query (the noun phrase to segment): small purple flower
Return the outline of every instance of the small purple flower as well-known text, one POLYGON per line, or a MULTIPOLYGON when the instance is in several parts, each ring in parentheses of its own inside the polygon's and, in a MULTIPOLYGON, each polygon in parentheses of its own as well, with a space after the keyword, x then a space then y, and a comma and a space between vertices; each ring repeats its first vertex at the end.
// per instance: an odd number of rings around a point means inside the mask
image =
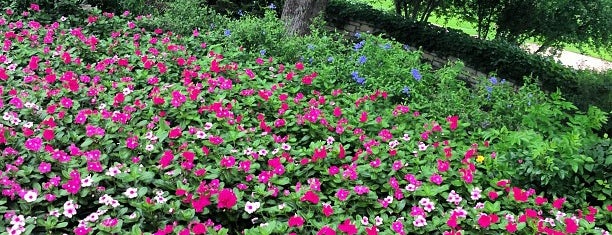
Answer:
POLYGON ((366 63, 367 59, 367 57, 362 55, 362 57, 361 55, 358 59, 358 63, 362 65, 366 63))
POLYGON ((411 71, 411 73, 415 80, 420 81, 422 78, 422 76, 418 70, 419 69, 413 68, 411 71))

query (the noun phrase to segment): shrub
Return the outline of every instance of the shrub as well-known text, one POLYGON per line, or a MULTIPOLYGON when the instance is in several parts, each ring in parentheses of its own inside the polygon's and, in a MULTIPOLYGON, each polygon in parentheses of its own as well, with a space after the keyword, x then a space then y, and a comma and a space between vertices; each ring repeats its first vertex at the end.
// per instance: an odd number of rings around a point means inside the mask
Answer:
MULTIPOLYGON (((612 111, 612 80, 609 72, 599 73, 588 71, 579 71, 562 66, 551 59, 528 53, 514 45, 501 41, 486 41, 475 39, 464 33, 456 30, 441 28, 433 25, 408 21, 400 17, 376 10, 365 4, 360 4, 339 0, 329 2, 327 9, 326 19, 339 28, 343 28, 345 24, 351 20, 358 20, 372 23, 376 28, 380 29, 390 37, 394 38, 400 42, 424 49, 442 56, 450 56, 459 58, 472 68, 488 73, 494 72, 500 77, 519 85, 523 83, 525 77, 533 77, 538 79, 541 83, 540 87, 545 91, 554 92, 559 88, 565 97, 583 111, 587 111, 590 104, 596 106, 606 112, 612 111)), ((604 133, 612 128, 612 123, 608 122, 603 130, 604 133)))
MULTIPOLYGON (((597 207, 575 205, 563 198, 546 198, 536 190, 524 189, 502 177, 490 177, 487 164, 496 147, 469 132, 469 124, 457 116, 428 116, 406 105, 392 103, 387 92, 362 90, 351 92, 333 88, 334 81, 318 76, 316 68, 304 62, 280 63, 273 58, 266 60, 254 56, 248 60, 236 60, 252 52, 205 42, 235 40, 224 34, 224 29, 204 30, 199 34, 179 35, 160 29, 150 32, 137 27, 145 20, 122 15, 111 17, 98 16, 96 21, 72 29, 59 22, 39 28, 35 22, 28 25, 30 34, 39 37, 11 37, 2 49, 8 54, 0 56, 1 101, 0 138, 2 172, 0 208, 6 214, 0 222, 0 233, 66 233, 171 234, 175 233, 248 234, 339 232, 350 233, 421 233, 464 231, 474 233, 599 232, 610 229, 612 205, 597 207), (53 39, 57 46, 49 49, 43 38, 51 30, 58 30, 53 39), (101 28, 121 32, 106 38, 98 38, 101 28)), ((15 30, 22 17, 2 15, 7 31, 15 30)), ((25 29, 14 33, 25 36, 25 29)))

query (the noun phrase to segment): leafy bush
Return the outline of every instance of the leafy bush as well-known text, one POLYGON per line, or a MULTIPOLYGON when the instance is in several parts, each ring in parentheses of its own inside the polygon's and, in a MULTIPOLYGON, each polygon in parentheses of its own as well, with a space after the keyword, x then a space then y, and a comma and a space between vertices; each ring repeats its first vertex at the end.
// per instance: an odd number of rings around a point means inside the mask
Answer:
MULTIPOLYGON (((233 45, 245 43, 227 34, 225 26, 181 36, 158 28, 152 32, 141 29, 147 19, 121 15, 112 17, 95 15, 95 21, 74 29, 60 22, 39 27, 33 22, 27 25, 29 31, 19 30, 16 22, 29 20, 17 15, 2 15, 2 30, 24 37, 8 37, 0 57, 0 110, 0 139, 2 171, 0 209, 5 214, 0 223, 0 232, 12 234, 58 233, 179 234, 258 234, 369 233, 428 234, 441 231, 476 233, 526 233, 561 232, 598 233, 611 229, 612 204, 604 207, 575 204, 568 198, 545 198, 542 192, 522 187, 502 177, 489 175, 491 162, 497 147, 469 130, 470 123, 455 115, 433 116, 414 108, 413 100, 407 105, 393 103, 390 94, 382 90, 351 89, 356 83, 351 77, 335 80, 321 76, 307 61, 279 62, 274 57, 262 58, 266 53, 247 51, 233 45), (54 48, 47 47, 44 39, 53 30, 54 48), (26 37, 25 32, 39 37, 26 37)), ((470 96, 451 89, 461 87, 451 79, 457 67, 431 75, 423 65, 416 65, 425 81, 449 89, 445 99, 470 96)), ((387 55, 396 61, 403 54, 411 59, 418 54, 391 47, 394 52, 372 50, 363 55, 372 58, 387 55)), ((365 38, 373 45, 391 43, 378 38, 365 38)), ((336 55, 339 61, 354 61, 356 57, 336 55)), ((295 54, 307 56, 311 51, 294 49, 295 54)), ((314 49, 332 53, 344 49, 314 49)), ((362 70, 374 76, 384 72, 362 70)), ((322 38, 317 45, 333 39, 322 38)), ((323 67, 331 76, 333 68, 323 67)))
MULTIPOLYGON (((523 83, 525 77, 537 77, 541 83, 540 87, 545 91, 554 92, 558 89, 562 91, 563 95, 583 111, 587 111, 590 104, 596 106, 607 112, 612 111, 612 77, 610 72, 599 73, 588 71, 579 71, 564 67, 550 59, 530 54, 511 44, 501 41, 484 41, 473 38, 462 32, 455 30, 442 28, 429 24, 411 22, 400 17, 376 10, 365 4, 358 4, 340 0, 335 0, 328 3, 326 18, 337 27, 341 28, 351 20, 359 20, 372 23, 377 28, 381 29, 389 36, 403 43, 418 47, 442 56, 450 56, 462 59, 467 64, 475 69, 489 73, 494 72, 499 76, 519 85, 523 83)), ((612 123, 608 122, 603 132, 611 130, 612 123)))

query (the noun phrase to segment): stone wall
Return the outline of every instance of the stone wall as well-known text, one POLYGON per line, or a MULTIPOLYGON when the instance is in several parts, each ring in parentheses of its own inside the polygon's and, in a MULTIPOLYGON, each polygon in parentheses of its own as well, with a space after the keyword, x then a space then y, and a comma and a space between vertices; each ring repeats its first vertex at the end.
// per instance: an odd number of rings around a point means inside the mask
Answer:
MULTIPOLYGON (((344 25, 343 28, 335 28, 330 26, 329 29, 333 31, 335 29, 345 31, 348 37, 353 36, 357 33, 378 33, 385 32, 381 29, 378 29, 372 24, 363 21, 351 20, 351 21, 341 23, 344 25)), ((425 62, 430 63, 434 69, 439 69, 450 63, 457 61, 459 59, 452 57, 442 57, 430 52, 422 51, 422 61, 425 62)), ((458 78, 467 82, 471 85, 475 85, 482 77, 487 77, 487 74, 476 70, 472 68, 465 66, 462 73, 458 77, 458 78)), ((417 50, 419 48, 409 47, 410 50, 417 50)))

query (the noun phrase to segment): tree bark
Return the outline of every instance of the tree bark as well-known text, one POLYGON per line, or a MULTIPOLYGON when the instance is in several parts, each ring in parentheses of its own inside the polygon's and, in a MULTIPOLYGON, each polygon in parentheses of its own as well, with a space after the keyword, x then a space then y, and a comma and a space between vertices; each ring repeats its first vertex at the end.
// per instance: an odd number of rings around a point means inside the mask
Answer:
POLYGON ((308 34, 310 32, 309 27, 311 25, 313 18, 323 11, 327 5, 328 0, 286 0, 283 9, 282 13, 281 18, 285 23, 288 33, 292 35, 301 36, 308 34))

